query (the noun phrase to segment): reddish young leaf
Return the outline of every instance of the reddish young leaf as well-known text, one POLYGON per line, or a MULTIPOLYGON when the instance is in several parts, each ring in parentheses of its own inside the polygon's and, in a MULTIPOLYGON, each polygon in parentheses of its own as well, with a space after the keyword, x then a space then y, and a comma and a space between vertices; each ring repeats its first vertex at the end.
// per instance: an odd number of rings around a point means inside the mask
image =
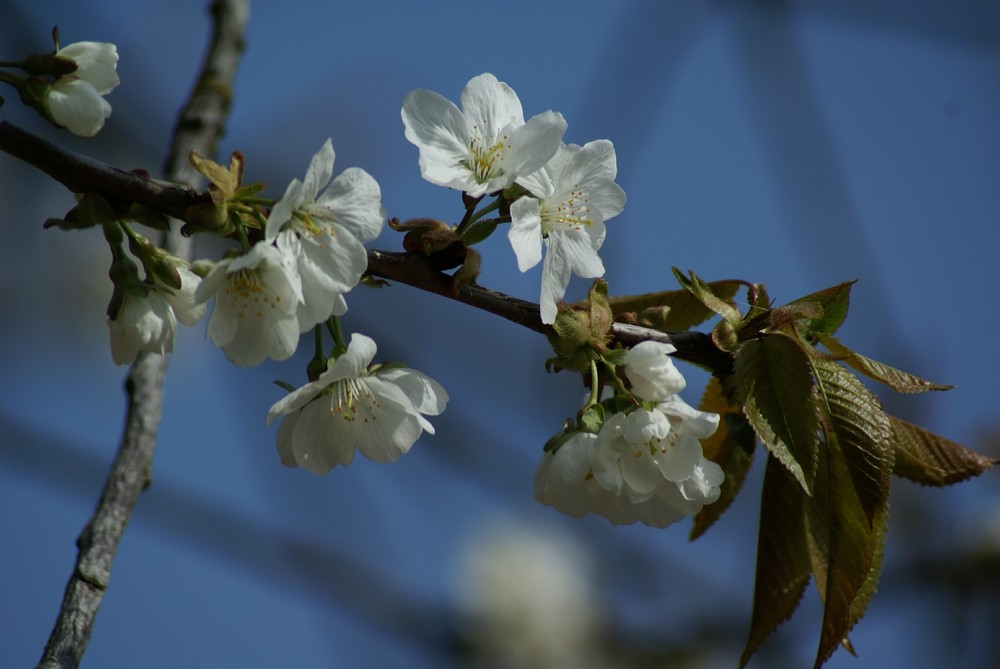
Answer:
POLYGON ((834 337, 829 335, 817 334, 817 339, 830 350, 833 355, 861 373, 902 393, 920 393, 935 390, 940 391, 952 389, 953 386, 935 383, 868 358, 854 351, 841 343, 834 337))
POLYGON ((768 455, 762 495, 752 619, 748 639, 740 660, 740 667, 745 666, 752 655, 777 627, 794 613, 809 581, 810 565, 803 519, 803 491, 799 483, 775 457, 768 455))
POLYGON ((854 486, 851 475, 835 434, 829 434, 826 446, 821 452, 813 496, 805 500, 807 536, 812 569, 824 608, 824 614, 815 668, 820 667, 842 643, 855 622, 852 605, 866 584, 872 567, 875 544, 872 530, 854 486))
POLYGON ((891 416, 889 418, 895 436, 896 452, 894 472, 897 476, 903 477, 924 485, 941 487, 965 480, 981 474, 1000 461, 972 450, 905 421, 891 416))

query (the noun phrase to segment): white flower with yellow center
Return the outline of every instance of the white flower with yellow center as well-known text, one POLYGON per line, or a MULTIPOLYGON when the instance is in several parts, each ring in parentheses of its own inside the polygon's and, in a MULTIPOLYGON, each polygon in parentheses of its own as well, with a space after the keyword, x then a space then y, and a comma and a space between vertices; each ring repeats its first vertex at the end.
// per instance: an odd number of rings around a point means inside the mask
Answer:
POLYGON ((195 303, 202 303, 214 296, 216 300, 214 309, 208 324, 207 334, 212 343, 222 348, 230 360, 238 366, 251 366, 259 364, 267 357, 277 360, 288 359, 296 349, 300 333, 296 316, 297 307, 302 300, 302 288, 292 259, 269 243, 259 242, 243 255, 223 259, 214 266, 195 291, 195 303))
POLYGON ((498 191, 512 184, 516 178, 540 169, 556 152, 566 128, 565 120, 558 112, 548 111, 533 117, 526 124, 518 95, 505 83, 499 82, 494 75, 485 73, 470 80, 461 95, 462 110, 438 93, 423 89, 414 90, 405 97, 401 113, 407 139, 418 147, 421 172, 424 178, 432 183, 461 190, 474 197, 498 191))
POLYGON ((621 213, 625 203, 625 193, 614 181, 617 173, 616 155, 612 143, 607 140, 595 140, 581 147, 576 145, 562 145, 552 159, 538 172, 517 178, 517 183, 529 191, 533 197, 521 197, 510 206, 511 222, 508 237, 517 258, 519 270, 524 273, 542 260, 543 241, 546 249, 542 272, 540 303, 542 322, 548 324, 554 323, 557 310, 557 303, 565 294, 572 273, 588 279, 604 275, 604 266, 597 252, 605 238, 605 221, 621 213))
POLYGON ((373 177, 360 168, 348 168, 331 182, 335 154, 329 138, 312 159, 303 181, 293 180, 289 185, 284 196, 273 207, 266 226, 266 236, 293 257, 301 280, 303 301, 299 303, 297 310, 299 330, 303 332, 334 315, 342 315, 348 309, 343 295, 356 285, 367 267, 367 253, 363 245, 373 240, 380 234, 386 215, 381 203, 380 187, 373 177))
POLYGON ((423 415, 437 415, 444 411, 449 396, 440 384, 418 371, 404 367, 369 367, 377 349, 375 342, 365 335, 353 334, 346 352, 337 358, 318 379, 297 389, 273 405, 267 415, 268 426, 279 416, 285 416, 277 434, 277 447, 282 463, 288 466, 298 466, 318 474, 324 474, 337 465, 346 466, 352 462, 356 448, 369 459, 379 462, 392 462, 408 451, 423 431, 433 434, 434 428, 423 415))

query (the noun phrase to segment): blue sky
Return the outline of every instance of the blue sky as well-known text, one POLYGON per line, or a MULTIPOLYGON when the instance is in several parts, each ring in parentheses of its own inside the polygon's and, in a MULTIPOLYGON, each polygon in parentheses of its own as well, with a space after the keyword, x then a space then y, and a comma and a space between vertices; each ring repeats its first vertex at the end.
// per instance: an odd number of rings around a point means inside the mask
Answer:
MULTIPOLYGON (((278 197, 328 136, 337 151, 336 170, 360 165, 379 180, 390 216, 459 218, 459 196, 420 180, 416 149, 405 140, 398 110, 406 92, 422 86, 456 100, 467 79, 489 70, 518 91, 527 116, 554 108, 568 120, 567 141, 613 140, 628 205, 610 224, 602 254, 613 294, 674 288, 670 266, 692 269, 703 277, 763 281, 778 303, 848 279, 858 279, 843 339, 860 352, 957 388, 928 398, 880 394, 890 411, 997 456, 996 362, 990 337, 1000 326, 993 295, 1000 247, 1000 11, 978 3, 882 3, 877 13, 864 3, 788 3, 784 10, 729 3, 511 2, 492 14, 463 3, 256 3, 222 154, 243 150, 249 175, 278 197)), ((394 616, 408 603, 436 612, 447 608, 456 559, 463 542, 498 518, 572 534, 595 556, 614 619, 632 629, 682 638, 694 620, 724 617, 740 644, 749 620, 760 468, 719 526, 692 545, 681 525, 662 532, 565 518, 531 501, 531 478, 542 444, 576 410, 581 391, 576 378, 544 374, 545 340, 510 324, 403 286, 352 293, 344 328, 374 336, 382 358, 400 359, 441 381, 453 397, 433 436, 391 467, 362 461, 323 477, 281 467, 262 417, 281 392, 272 379, 301 383, 306 356, 236 371, 204 337, 204 322, 181 335, 171 364, 154 478, 126 534, 84 666, 447 666, 447 661, 394 616), (655 566, 641 588, 628 574, 655 566)), ((0 526, 3 530, 0 660, 15 667, 35 662, 49 631, 74 555, 73 541, 91 511, 121 431, 123 370, 111 363, 103 314, 110 292, 107 249, 98 234, 41 230, 41 222, 70 208, 71 196, 8 157, 0 157, 0 370, 0 526)), ((201 59, 207 28, 204 2, 0 2, 0 59, 45 49, 48 30, 58 23, 65 42, 92 39, 118 43, 122 84, 109 98, 115 111, 99 138, 86 142, 65 137, 7 100, 0 117, 118 166, 158 169, 174 118, 201 59)), ((947 609, 942 591, 888 578, 911 557, 945 555, 1000 508, 1000 482, 992 473, 950 490, 922 489, 901 481, 894 487, 886 582, 854 636, 861 662, 840 652, 827 666, 938 666, 956 650, 938 615, 947 609)), ((811 662, 820 625, 815 592, 809 591, 797 618, 756 666, 811 662)), ((484 243, 483 286, 537 300, 539 270, 521 275, 503 233, 484 243)), ((996 642, 972 633, 960 666, 978 666, 996 642)), ((692 404, 705 377, 686 367, 692 404)), ((400 240, 388 229, 373 246, 396 251, 400 240)), ((586 283, 574 281, 568 297, 583 297, 586 283)), ((431 639, 444 620, 425 616, 431 639)), ((734 666, 737 650, 715 666, 734 666)))

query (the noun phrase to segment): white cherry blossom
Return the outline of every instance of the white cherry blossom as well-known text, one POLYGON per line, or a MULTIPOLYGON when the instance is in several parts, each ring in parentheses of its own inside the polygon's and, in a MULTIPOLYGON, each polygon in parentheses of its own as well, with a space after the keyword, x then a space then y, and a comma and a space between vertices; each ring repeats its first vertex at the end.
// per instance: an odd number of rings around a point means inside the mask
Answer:
POLYGON ((114 44, 94 42, 78 42, 59 49, 56 53, 57 57, 73 61, 77 66, 74 71, 60 77, 49 90, 44 101, 45 111, 53 121, 79 136, 90 137, 98 133, 111 113, 111 106, 103 97, 119 84, 119 78, 116 70, 118 58, 117 48, 114 44))
POLYGON ((718 415, 697 411, 674 394, 654 410, 638 409, 628 414, 616 413, 608 418, 598 434, 578 433, 573 435, 554 452, 544 454, 535 475, 535 496, 539 501, 575 518, 590 514, 600 515, 616 525, 638 523, 662 528, 697 512, 705 505, 717 501, 724 475, 720 466, 704 458, 699 440, 711 435, 718 426, 718 415))
POLYGON ((335 315, 341 315, 348 310, 343 295, 356 285, 367 267, 367 253, 363 245, 373 240, 380 234, 386 215, 382 206, 379 184, 361 168, 348 168, 331 182, 335 154, 329 138, 312 159, 303 181, 292 180, 282 198, 273 207, 266 226, 266 236, 294 258, 301 281, 303 299, 296 311, 300 333, 335 315))
POLYGON ((431 183, 461 190, 474 198, 510 186, 518 176, 526 175, 541 168, 556 152, 566 128, 565 120, 558 112, 546 111, 525 122, 521 104, 517 94, 505 83, 499 82, 493 74, 485 73, 470 80, 461 95, 461 110, 453 103, 437 93, 423 89, 414 90, 405 97, 401 113, 407 139, 418 147, 421 172, 424 178, 431 183))
POLYGON ((616 155, 612 143, 607 140, 595 140, 581 147, 576 145, 562 145, 552 159, 540 170, 532 174, 518 177, 517 182, 535 197, 521 197, 510 206, 512 222, 508 234, 520 271, 524 272, 541 262, 543 243, 546 248, 541 280, 540 307, 543 324, 553 324, 557 311, 557 303, 565 294, 572 273, 588 279, 604 275, 604 266, 597 252, 603 243, 605 235, 605 221, 621 213, 625 203, 625 194, 614 181, 617 173, 616 155))
POLYGON ((243 255, 225 258, 215 265, 195 291, 195 302, 202 303, 215 296, 215 306, 209 321, 207 334, 212 343, 222 348, 230 360, 238 366, 251 366, 259 364, 267 357, 277 360, 288 359, 296 349, 300 333, 296 316, 297 307, 302 300, 302 292, 299 278, 292 259, 269 243, 259 242, 243 255))
POLYGON ((632 392, 643 400, 660 401, 683 390, 686 384, 683 375, 676 368, 669 354, 676 351, 676 347, 670 344, 653 341, 642 341, 627 352, 624 370, 631 385, 632 392))
POLYGON ((337 465, 347 466, 352 462, 357 448, 368 458, 378 462, 392 462, 408 451, 423 431, 433 434, 435 429, 424 416, 440 414, 445 408, 449 396, 440 384, 418 371, 406 367, 370 368, 377 349, 375 342, 365 335, 353 334, 346 352, 336 359, 318 379, 297 389, 273 405, 266 416, 268 425, 280 416, 284 417, 277 434, 277 447, 282 463, 288 466, 298 466, 318 474, 324 474, 337 465))
POLYGON ((112 358, 116 365, 124 365, 133 362, 139 350, 162 354, 172 352, 177 319, 164 294, 150 287, 144 293, 138 290, 127 290, 115 318, 107 321, 109 329, 112 358))
POLYGON ((108 319, 112 357, 115 364, 122 365, 132 363, 139 351, 163 354, 172 352, 178 321, 191 327, 204 314, 205 306, 194 302, 194 293, 201 279, 182 264, 176 266, 181 279, 181 287, 176 289, 158 284, 145 284, 140 288, 127 291, 114 319, 108 319))

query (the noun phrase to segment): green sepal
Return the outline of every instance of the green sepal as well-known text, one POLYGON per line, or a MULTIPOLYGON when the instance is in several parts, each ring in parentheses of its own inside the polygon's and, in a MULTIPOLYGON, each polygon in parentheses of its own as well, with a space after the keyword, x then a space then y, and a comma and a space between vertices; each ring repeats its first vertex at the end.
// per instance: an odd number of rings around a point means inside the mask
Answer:
POLYGON ((582 372, 588 369, 594 354, 601 356, 607 352, 613 318, 607 299, 607 283, 602 279, 598 279, 590 288, 587 306, 581 307, 560 303, 552 328, 546 335, 557 357, 546 361, 546 369, 555 368, 582 372))
POLYGON ((178 260, 173 256, 157 246, 146 236, 129 231, 127 236, 130 250, 141 262, 148 277, 161 284, 177 290, 181 288, 181 279, 177 267, 178 260))
POLYGON ((488 238, 495 230, 498 225, 502 220, 498 218, 492 218, 488 219, 480 219, 469 225, 467 229, 462 233, 461 238, 466 245, 470 246, 481 242, 488 238))
POLYGON ((47 219, 43 228, 58 227, 65 230, 84 229, 99 225, 113 224, 119 218, 111 204, 101 195, 95 192, 88 191, 79 196, 77 205, 68 212, 63 219, 53 218, 47 219))
POLYGON ((605 419, 605 414, 604 407, 599 403, 594 403, 587 406, 581 409, 577 417, 580 430, 588 433, 597 434, 603 426, 605 419))
POLYGON ((567 420, 564 424, 563 430, 549 438, 546 442, 543 448, 543 452, 550 452, 554 454, 562 445, 574 436, 578 431, 572 420, 567 420))
POLYGON ((616 348, 610 350, 601 356, 602 359, 605 364, 614 367, 624 366, 630 349, 625 348, 616 348))

